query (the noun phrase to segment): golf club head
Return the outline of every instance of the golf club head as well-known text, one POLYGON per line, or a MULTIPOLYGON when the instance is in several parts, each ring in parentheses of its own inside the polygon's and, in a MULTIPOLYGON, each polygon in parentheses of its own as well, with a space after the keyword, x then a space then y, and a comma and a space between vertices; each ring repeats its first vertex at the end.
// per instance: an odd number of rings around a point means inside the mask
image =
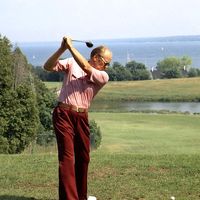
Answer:
POLYGON ((90 41, 86 42, 85 42, 87 47, 91 48, 92 46, 93 48, 93 43, 90 41))

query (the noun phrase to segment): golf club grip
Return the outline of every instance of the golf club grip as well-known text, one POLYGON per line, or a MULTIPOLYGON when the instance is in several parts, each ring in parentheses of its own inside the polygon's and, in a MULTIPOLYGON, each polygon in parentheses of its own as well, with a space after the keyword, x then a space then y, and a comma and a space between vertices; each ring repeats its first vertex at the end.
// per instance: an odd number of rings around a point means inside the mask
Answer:
MULTIPOLYGON (((85 43, 87 41, 75 40, 72 39, 71 41, 76 42, 80 42, 85 43)), ((66 37, 64 40, 66 41, 66 37)))

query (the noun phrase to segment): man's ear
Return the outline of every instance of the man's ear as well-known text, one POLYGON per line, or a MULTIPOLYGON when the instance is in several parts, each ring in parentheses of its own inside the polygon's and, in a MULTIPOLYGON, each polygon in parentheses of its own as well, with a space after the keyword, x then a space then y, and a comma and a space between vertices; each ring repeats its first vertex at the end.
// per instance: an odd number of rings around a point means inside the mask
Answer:
POLYGON ((98 55, 96 53, 93 57, 94 60, 96 61, 98 59, 98 55))

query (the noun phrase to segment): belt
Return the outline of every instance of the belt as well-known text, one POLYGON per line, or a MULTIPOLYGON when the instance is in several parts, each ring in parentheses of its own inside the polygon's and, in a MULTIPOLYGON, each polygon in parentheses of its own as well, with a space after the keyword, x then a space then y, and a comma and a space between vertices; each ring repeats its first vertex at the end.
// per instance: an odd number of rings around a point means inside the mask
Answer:
POLYGON ((73 105, 65 104, 67 103, 58 102, 58 106, 66 109, 71 110, 78 112, 88 112, 88 109, 79 107, 73 105))

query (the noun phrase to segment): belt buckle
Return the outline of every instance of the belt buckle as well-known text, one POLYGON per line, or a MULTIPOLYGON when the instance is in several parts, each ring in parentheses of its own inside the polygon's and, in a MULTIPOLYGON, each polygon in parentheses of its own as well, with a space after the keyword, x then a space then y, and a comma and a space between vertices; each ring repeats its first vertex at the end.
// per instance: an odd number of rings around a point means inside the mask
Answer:
POLYGON ((76 112, 79 112, 79 107, 76 107, 76 112))

